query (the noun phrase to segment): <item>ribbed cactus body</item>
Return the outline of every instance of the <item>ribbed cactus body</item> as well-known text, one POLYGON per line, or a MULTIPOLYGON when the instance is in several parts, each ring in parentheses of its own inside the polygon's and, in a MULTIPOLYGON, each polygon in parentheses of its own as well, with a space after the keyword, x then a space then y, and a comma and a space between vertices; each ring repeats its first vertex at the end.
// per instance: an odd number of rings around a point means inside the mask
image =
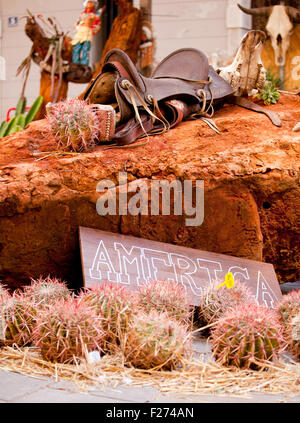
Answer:
POLYGON ((138 292, 138 303, 144 312, 149 312, 152 310, 156 310, 159 312, 166 312, 170 317, 182 322, 188 323, 190 314, 189 311, 189 305, 186 292, 183 286, 170 282, 153 281, 148 284, 141 287, 138 292))
POLYGON ((201 325, 207 325, 213 323, 223 315, 226 311, 232 307, 238 306, 244 302, 251 303, 255 301, 255 299, 251 291, 243 284, 237 281, 233 288, 228 289, 225 285, 218 289, 220 282, 215 282, 211 285, 207 286, 200 298, 198 309, 197 318, 201 325))
POLYGON ((24 294, 28 299, 34 303, 39 306, 48 306, 57 301, 58 300, 66 299, 70 298, 70 292, 67 287, 66 284, 58 279, 49 277, 44 278, 40 278, 36 280, 32 280, 31 285, 24 287, 24 294))
POLYGON ((99 123, 97 115, 93 108, 84 101, 77 99, 70 99, 54 104, 48 103, 46 107, 47 113, 47 118, 50 124, 52 130, 57 140, 58 148, 65 150, 70 150, 76 152, 87 151, 92 149, 95 145, 95 140, 97 137, 99 130, 99 123))
POLYGON ((267 308, 253 303, 249 305, 245 303, 228 311, 217 321, 211 333, 211 337, 213 356, 222 364, 228 366, 235 366, 241 368, 256 369, 263 367, 262 361, 271 361, 276 358, 285 344, 280 323, 276 314, 273 310, 267 308))
POLYGON ((63 363, 72 363, 83 358, 86 358, 86 354, 92 351, 101 351, 103 337, 102 322, 101 317, 96 315, 93 309, 73 298, 72 300, 59 301, 51 306, 42 310, 38 317, 35 329, 33 334, 34 344, 39 347, 43 358, 48 361, 63 363))
POLYGON ((135 309, 135 300, 128 290, 113 283, 105 283, 100 286, 96 286, 81 293, 79 297, 79 300, 87 304, 95 309, 97 314, 101 315, 103 318, 103 328, 105 332, 104 350, 107 352, 114 352, 121 342, 127 330, 130 320, 135 309))
POLYGON ((297 360, 300 360, 300 309, 298 309, 298 313, 289 321, 288 328, 287 332, 288 336, 287 338, 289 346, 289 349, 294 356, 297 360))
POLYGON ((5 287, 5 286, 0 283, 0 305, 7 302, 10 296, 9 292, 8 291, 5 287))
POLYGON ((172 370, 178 368, 182 362, 183 358, 189 354, 191 349, 190 336, 186 326, 169 317, 167 313, 160 313, 153 309, 150 313, 140 312, 135 315, 128 330, 124 349, 125 359, 128 364, 137 368, 146 369, 153 369, 172 370))
POLYGON ((280 320, 284 327, 286 327, 286 326, 291 319, 297 315, 300 309, 300 290, 294 290, 283 296, 277 307, 277 311, 279 315, 280 320))
POLYGON ((11 345, 15 344, 21 347, 31 343, 32 341, 32 334, 34 326, 36 322, 37 311, 34 305, 23 296, 21 294, 17 294, 10 297, 7 302, 2 304, 0 307, 0 342, 4 345, 11 345))

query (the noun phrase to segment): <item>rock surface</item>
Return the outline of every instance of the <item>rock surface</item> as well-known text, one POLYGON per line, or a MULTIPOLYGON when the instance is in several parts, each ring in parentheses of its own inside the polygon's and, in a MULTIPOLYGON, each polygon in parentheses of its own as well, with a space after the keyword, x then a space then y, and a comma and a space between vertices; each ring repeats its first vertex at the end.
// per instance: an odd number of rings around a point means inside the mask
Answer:
POLYGON ((185 122, 163 135, 152 137, 148 146, 131 149, 118 149, 104 150, 102 146, 97 147, 93 152, 62 157, 51 157, 35 156, 33 152, 48 152, 56 149, 55 142, 49 131, 46 120, 34 122, 24 131, 1 140, 0 147, 0 279, 12 288, 28 283, 31 277, 50 274, 66 279, 72 287, 78 287, 82 284, 78 231, 80 225, 225 254, 273 263, 280 282, 292 282, 300 279, 300 221, 299 217, 300 203, 299 185, 300 137, 292 129, 300 119, 300 97, 291 95, 282 95, 278 104, 269 107, 282 118, 282 128, 274 127, 266 116, 234 106, 226 106, 216 112, 214 120, 222 131, 221 135, 217 135, 202 121, 185 122), (119 171, 128 171, 128 181, 158 179, 205 180, 205 216, 202 226, 185 226, 185 216, 101 216, 96 213, 96 202, 100 195, 96 190, 97 183, 105 178, 118 183, 119 171))

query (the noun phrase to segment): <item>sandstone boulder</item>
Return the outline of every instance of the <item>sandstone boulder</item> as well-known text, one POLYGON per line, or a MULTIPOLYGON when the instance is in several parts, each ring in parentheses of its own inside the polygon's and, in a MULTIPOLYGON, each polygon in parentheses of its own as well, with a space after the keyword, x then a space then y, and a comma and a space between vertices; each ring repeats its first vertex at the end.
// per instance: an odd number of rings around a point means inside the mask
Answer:
POLYGON ((299 186, 300 138, 292 129, 300 119, 300 97, 291 95, 282 95, 278 104, 269 107, 277 112, 282 120, 282 128, 274 127, 266 116, 234 106, 226 106, 216 112, 214 120, 222 131, 221 136, 215 133, 200 120, 185 122, 163 135, 152 137, 148 146, 131 149, 118 149, 106 150, 100 145, 93 152, 62 157, 36 156, 36 152, 49 152, 57 149, 45 120, 34 122, 24 131, 1 140, 0 147, 0 279, 12 288, 28 283, 31 277, 51 274, 66 279, 72 287, 79 287, 82 283, 78 233, 79 226, 91 227, 194 248, 273 263, 280 282, 292 282, 300 279, 300 224, 299 220, 300 201, 299 186), (185 216, 99 216, 96 210, 96 203, 100 194, 96 192, 97 183, 103 179, 113 180, 117 186, 119 172, 128 172, 128 182, 138 180, 205 180, 205 210, 204 221, 201 226, 185 226, 185 216))

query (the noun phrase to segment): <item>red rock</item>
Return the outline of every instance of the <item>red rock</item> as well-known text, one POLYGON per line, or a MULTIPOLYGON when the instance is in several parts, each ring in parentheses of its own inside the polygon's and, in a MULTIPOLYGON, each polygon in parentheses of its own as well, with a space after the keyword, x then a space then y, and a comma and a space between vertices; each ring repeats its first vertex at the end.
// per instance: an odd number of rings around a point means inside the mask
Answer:
POLYGON ((34 122, 24 131, 1 140, 0 151, 0 279, 12 288, 28 283, 30 278, 50 274, 67 279, 74 288, 82 284, 78 234, 78 226, 83 226, 132 235, 185 246, 273 263, 280 280, 286 282, 300 280, 299 226, 299 162, 300 158, 299 137, 292 129, 300 119, 300 97, 283 95, 278 104, 269 107, 280 115, 283 124, 281 129, 273 126, 266 116, 233 106, 226 106, 216 113, 214 120, 222 131, 221 135, 216 134, 200 120, 185 122, 164 135, 152 137, 148 146, 131 149, 104 150, 100 145, 94 152, 59 158, 49 157, 37 162, 33 152, 38 150, 48 152, 56 149, 55 142, 49 131, 45 120, 34 122), (128 171, 128 179, 184 179, 205 181, 205 216, 203 224, 197 227, 185 227, 185 216, 99 216, 96 211, 96 202, 100 194, 96 192, 97 183, 104 178, 117 182, 118 172, 128 171))

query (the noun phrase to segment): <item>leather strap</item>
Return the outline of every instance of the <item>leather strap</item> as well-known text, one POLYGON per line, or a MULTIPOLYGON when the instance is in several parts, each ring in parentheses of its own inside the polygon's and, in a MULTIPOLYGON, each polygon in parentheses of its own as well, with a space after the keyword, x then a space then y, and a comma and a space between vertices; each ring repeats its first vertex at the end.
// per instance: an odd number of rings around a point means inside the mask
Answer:
POLYGON ((282 123, 279 117, 276 113, 266 109, 261 106, 241 97, 236 97, 234 96, 227 100, 227 102, 231 104, 235 104, 244 108, 265 114, 271 121, 275 126, 280 127, 282 126, 282 123))
MULTIPOLYGON (((123 149, 129 144, 131 144, 136 141, 136 140, 145 136, 144 129, 148 133, 152 131, 153 126, 153 122, 150 116, 145 113, 141 113, 140 116, 144 130, 142 128, 139 122, 134 118, 132 118, 122 125, 118 127, 115 133, 113 140, 118 146, 107 147, 110 148, 119 148, 120 145, 123 149)), ((136 146, 146 145, 149 141, 148 137, 147 141, 142 144, 137 144, 136 146)))

